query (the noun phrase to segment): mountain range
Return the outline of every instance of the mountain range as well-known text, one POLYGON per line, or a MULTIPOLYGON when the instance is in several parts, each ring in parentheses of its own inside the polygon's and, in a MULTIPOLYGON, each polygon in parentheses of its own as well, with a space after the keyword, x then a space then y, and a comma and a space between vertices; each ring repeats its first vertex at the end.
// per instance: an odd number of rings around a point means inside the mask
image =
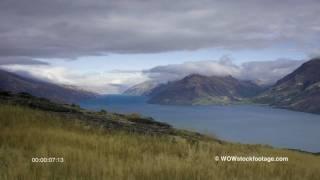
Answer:
POLYGON ((72 103, 77 102, 84 99, 91 98, 97 96, 97 94, 90 92, 71 86, 67 86, 59 85, 38 80, 30 78, 23 77, 19 75, 9 72, 0 69, 0 91, 7 91, 15 93, 24 92, 29 93, 35 96, 40 97, 47 98, 54 101, 61 102, 65 102, 72 103))
POLYGON ((133 95, 144 95, 149 96, 149 103, 156 104, 186 105, 205 104, 219 104, 242 103, 252 103, 267 104, 276 107, 289 109, 299 111, 315 113, 320 113, 320 58, 314 58, 302 65, 294 71, 276 82, 275 84, 268 87, 263 87, 254 82, 239 80, 231 76, 220 77, 216 76, 211 76, 211 77, 195 74, 190 75, 180 80, 169 82, 166 84, 160 84, 152 86, 148 86, 143 83, 133 87, 127 92, 140 92, 138 93, 130 93, 133 95))
MULTIPOLYGON (((272 86, 268 88, 262 87, 253 82, 249 81, 239 80, 231 76, 226 76, 222 77, 216 76, 205 76, 197 74, 192 74, 182 79, 164 84, 148 81, 137 85, 127 90, 124 94, 131 95, 138 95, 149 96, 149 103, 156 104, 185 105, 208 104, 219 104, 242 103, 252 102, 255 103, 266 104, 277 107, 300 111, 315 113, 320 113, 320 58, 316 58, 307 62, 291 73, 279 80, 272 86)), ((47 98, 56 101, 70 103, 97 96, 97 94, 83 90, 73 86, 67 86, 55 84, 21 76, 4 70, 0 70, 0 91, 9 91, 14 93, 25 92, 29 93, 35 96, 47 98)))

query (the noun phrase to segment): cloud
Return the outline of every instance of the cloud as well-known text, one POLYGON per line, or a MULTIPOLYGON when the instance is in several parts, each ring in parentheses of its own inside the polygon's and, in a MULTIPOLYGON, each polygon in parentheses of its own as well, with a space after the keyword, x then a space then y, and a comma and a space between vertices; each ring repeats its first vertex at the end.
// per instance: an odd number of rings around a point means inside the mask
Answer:
POLYGON ((3 65, 12 65, 16 64, 17 66, 17 64, 24 65, 49 65, 48 63, 41 61, 35 60, 31 58, 25 57, 1 57, 0 55, 0 66, 3 65))
POLYGON ((310 51, 309 56, 308 54, 309 58, 313 59, 311 58, 320 58, 320 49, 318 48, 319 49, 314 49, 310 51))
POLYGON ((279 60, 269 61, 265 61, 249 62, 245 63, 240 66, 241 71, 241 75, 238 77, 241 79, 255 81, 262 84, 272 84, 292 72, 305 62, 304 60, 299 60, 281 59, 277 59, 279 60))
POLYGON ((238 65, 234 63, 230 58, 226 56, 216 61, 207 61, 187 62, 180 64, 172 64, 164 66, 158 66, 145 71, 123 70, 116 70, 104 72, 95 72, 83 73, 63 67, 42 65, 2 65, 1 67, 7 70, 18 74, 22 76, 59 84, 76 86, 84 89, 103 94, 116 94, 121 93, 128 88, 139 83, 150 80, 160 83, 164 83, 168 81, 172 81, 180 79, 190 74, 200 74, 208 76, 222 76, 231 75, 238 79, 255 81, 261 84, 271 84, 288 74, 301 65, 304 61, 291 60, 287 59, 280 59, 272 61, 263 61, 249 62, 238 65))
POLYGON ((170 81, 180 79, 190 74, 200 74, 208 76, 222 76, 229 75, 238 76, 241 72, 240 68, 232 63, 231 60, 227 59, 222 59, 218 61, 210 61, 190 62, 186 62, 182 64, 175 64, 155 67, 149 70, 144 71, 144 73, 148 75, 149 77, 155 81, 162 82, 170 81))
POLYGON ((8 65, 6 66, 2 66, 3 69, 13 72, 22 76, 40 80, 53 83, 64 85, 70 85, 78 87, 87 90, 103 94, 117 94, 122 92, 129 87, 141 82, 147 80, 147 77, 140 72, 136 71, 131 73, 118 71, 114 72, 104 72, 96 73, 98 72, 86 73, 82 73, 62 67, 47 66, 39 65, 28 66, 18 65, 8 65))
POLYGON ((282 1, 276 0, 246 0, 238 1, 224 0, 178 0, 173 2, 168 0, 152 0, 148 1, 142 0, 110 0, 106 1, 98 0, 70 0, 66 1, 56 0, 45 1, 41 0, 33 0, 32 2, 16 0, 1 0, 0 5, 0 56, 16 56, 50 58, 73 58, 91 55, 98 55, 110 53, 151 53, 168 51, 191 50, 206 48, 241 49, 254 49, 291 44, 296 45, 298 49, 303 51, 310 48, 319 47, 320 28, 320 18, 317 18, 320 10, 320 0, 286 0, 282 1))
POLYGON ((187 62, 182 64, 178 64, 162 66, 155 67, 149 70, 143 72, 151 79, 158 82, 164 82, 177 80, 182 78, 190 74, 199 74, 209 76, 225 76, 230 75, 236 78, 244 80, 249 80, 258 82, 262 84, 272 84, 281 78, 290 73, 301 65, 304 61, 293 60, 285 59, 280 59, 272 61, 255 61, 244 63, 240 65, 234 64, 230 59, 226 58, 221 59, 216 61, 187 62))

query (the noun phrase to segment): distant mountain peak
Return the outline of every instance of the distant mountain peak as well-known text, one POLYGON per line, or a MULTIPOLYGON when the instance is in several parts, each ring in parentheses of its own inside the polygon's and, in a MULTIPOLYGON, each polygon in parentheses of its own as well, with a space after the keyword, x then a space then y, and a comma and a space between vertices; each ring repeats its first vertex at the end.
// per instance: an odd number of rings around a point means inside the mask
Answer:
POLYGON ((192 74, 188 75, 182 79, 187 79, 200 78, 206 77, 206 76, 199 74, 192 74))
POLYGON ((159 85, 159 83, 154 81, 146 81, 141 83, 140 83, 133 86, 129 88, 122 93, 125 95, 142 96, 146 96, 150 94, 152 90, 153 89, 159 85))
POLYGON ((196 74, 191 74, 180 80, 168 83, 169 84, 162 85, 154 89, 152 93, 150 93, 151 96, 150 103, 161 104, 223 104, 241 100, 242 98, 246 98, 255 95, 261 91, 261 88, 255 84, 247 81, 241 81, 236 79, 231 76, 207 76, 196 74))

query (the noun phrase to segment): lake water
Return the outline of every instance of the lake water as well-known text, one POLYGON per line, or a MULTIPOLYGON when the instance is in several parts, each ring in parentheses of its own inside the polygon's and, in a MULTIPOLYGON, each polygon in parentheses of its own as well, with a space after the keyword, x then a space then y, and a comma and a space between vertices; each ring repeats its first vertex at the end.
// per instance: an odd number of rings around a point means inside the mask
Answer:
POLYGON ((320 152, 320 115, 292 111, 288 110, 272 108, 267 106, 253 105, 239 105, 219 106, 215 105, 209 106, 177 106, 155 105, 146 103, 146 97, 114 95, 110 95, 102 98, 90 100, 80 103, 82 107, 97 110, 104 109, 115 112, 124 113, 131 113, 136 112, 146 116, 150 116, 159 121, 166 122, 178 128, 182 128, 215 135, 221 139, 236 142, 252 144, 267 144, 275 147, 299 149, 312 152, 320 152))

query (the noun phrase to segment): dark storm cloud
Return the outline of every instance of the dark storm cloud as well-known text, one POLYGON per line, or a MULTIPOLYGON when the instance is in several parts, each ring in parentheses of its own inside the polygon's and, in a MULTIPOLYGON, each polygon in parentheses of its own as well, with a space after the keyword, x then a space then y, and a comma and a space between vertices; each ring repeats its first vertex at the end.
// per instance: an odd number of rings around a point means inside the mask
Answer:
POLYGON ((32 59, 33 58, 23 57, 1 57, 0 55, 0 66, 3 65, 49 65, 48 63, 32 59))
POLYGON ((216 0, 179 0, 175 1, 163 0, 106 0, 52 0, 48 1, 38 0, 29 1, 13 0, 0 0, 0 56, 21 56, 50 58, 51 57, 65 57, 73 58, 86 55, 97 55, 109 53, 147 53, 182 50, 191 50, 203 48, 250 49, 261 48, 283 44, 297 45, 300 50, 312 48, 318 45, 320 34, 320 20, 318 16, 320 12, 320 3, 316 0, 286 0, 282 1, 276 0, 250 0, 234 1, 228 0, 224 1, 216 0))

